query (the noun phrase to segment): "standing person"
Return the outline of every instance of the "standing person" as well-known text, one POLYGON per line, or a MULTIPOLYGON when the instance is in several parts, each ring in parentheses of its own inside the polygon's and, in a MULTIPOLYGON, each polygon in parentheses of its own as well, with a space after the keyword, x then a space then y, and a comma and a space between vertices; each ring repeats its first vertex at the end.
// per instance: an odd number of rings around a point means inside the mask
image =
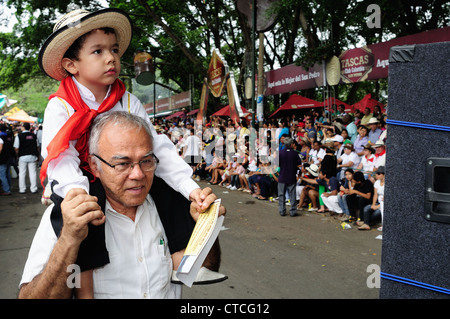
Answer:
POLYGON ((17 155, 19 159, 18 161, 19 165, 19 193, 24 194, 26 191, 26 176, 28 170, 28 174, 30 182, 30 189, 31 193, 35 193, 38 191, 37 182, 37 163, 39 154, 38 151, 38 147, 36 135, 30 132, 30 123, 24 123, 21 128, 22 128, 22 132, 17 135, 14 141, 14 147, 17 155))
POLYGON ((296 193, 297 173, 298 167, 302 165, 302 162, 300 158, 298 153, 293 149, 294 145, 293 139, 289 137, 285 137, 284 142, 284 147, 279 153, 279 159, 280 173, 278 179, 279 212, 281 216, 286 216, 285 196, 286 190, 288 193, 291 201, 290 216, 292 217, 297 216, 297 206, 296 193))
POLYGON ((11 159, 15 156, 13 145, 13 137, 7 133, 7 128, 5 124, 0 124, 0 178, 1 184, 3 191, 0 195, 6 196, 11 195, 11 187, 10 164, 11 159))
POLYGON ((38 129, 36 133, 37 140, 38 144, 39 158, 39 168, 42 162, 42 158, 40 154, 41 154, 42 144, 42 136, 43 130, 42 125, 39 125, 38 129))
POLYGON ((190 130, 190 134, 186 139, 184 143, 183 156, 184 160, 192 167, 194 167, 199 163, 201 162, 201 153, 200 155, 201 142, 200 138, 196 135, 195 136, 195 131, 192 127, 190 130))
MULTIPOLYGON (((71 189, 81 189, 86 194, 90 194, 90 179, 94 180, 88 164, 88 142, 90 125, 98 114, 123 111, 140 116, 148 123, 152 132, 154 153, 159 159, 161 164, 156 168, 155 175, 161 178, 172 188, 182 194, 185 198, 196 202, 201 211, 207 209, 202 205, 201 190, 192 178, 192 170, 178 154, 173 144, 165 134, 158 135, 141 103, 137 97, 126 91, 125 85, 118 79, 121 69, 120 58, 126 50, 131 40, 132 26, 129 16, 121 10, 110 8, 91 13, 85 10, 75 10, 64 15, 55 24, 54 31, 44 43, 39 54, 39 64, 44 73, 61 83, 56 93, 52 94, 44 114, 42 151, 43 161, 40 175, 42 184, 46 177, 52 186, 52 200, 55 204, 52 218, 62 222, 60 207, 62 200, 71 189)), ((98 257, 93 264, 86 265, 85 270, 89 270, 106 265, 109 261, 107 249, 94 237, 100 227, 92 227, 80 249, 80 255, 85 256, 81 252, 88 247, 93 249, 98 257)), ((185 246, 175 251, 171 250, 175 270, 181 260, 185 246)), ((99 220, 95 220, 91 223, 96 226, 103 224, 105 219, 103 215, 99 220)), ((191 236, 176 231, 175 236, 191 236)), ((172 237, 171 242, 178 241, 172 237)))
MULTIPOLYGON (((70 189, 61 206, 64 222, 57 236, 53 230, 52 205, 46 210, 33 240, 20 284, 19 298, 71 298, 73 293, 78 297, 85 297, 90 292, 94 298, 180 298, 182 287, 171 283, 172 265, 169 249, 175 243, 168 241, 170 229, 165 228, 168 216, 160 209, 178 210, 189 213, 195 221, 198 216, 196 201, 192 203, 169 187, 162 184, 163 180, 155 176, 158 160, 153 151, 153 136, 146 122, 137 116, 124 112, 115 112, 99 117, 93 125, 90 138, 89 155, 89 165, 96 179, 95 185, 100 184, 105 189, 105 197, 99 198, 84 193, 82 189, 70 189), (84 239, 90 231, 89 222, 102 216, 104 211, 107 217, 104 228, 104 240, 108 249, 112 253, 110 263, 97 269, 93 274, 93 286, 85 282, 81 275, 80 286, 75 289, 67 284, 69 279, 73 274, 68 267, 78 263, 77 257, 84 239), (117 134, 118 130, 124 134, 117 134)), ((202 193, 208 206, 216 198, 209 189, 204 189, 202 193)), ((205 261, 218 262, 217 256, 210 253, 205 261)), ((183 215, 175 213, 174 218, 178 219, 183 215)), ((225 213, 222 206, 221 213, 225 213)))

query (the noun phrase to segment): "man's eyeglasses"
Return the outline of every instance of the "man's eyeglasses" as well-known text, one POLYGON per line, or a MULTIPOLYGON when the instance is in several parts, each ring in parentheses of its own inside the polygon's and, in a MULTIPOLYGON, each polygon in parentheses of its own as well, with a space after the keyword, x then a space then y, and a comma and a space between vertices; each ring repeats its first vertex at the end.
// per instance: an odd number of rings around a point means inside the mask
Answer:
POLYGON ((122 173, 129 172, 133 169, 136 164, 138 164, 142 171, 151 171, 155 170, 158 163, 159 163, 159 159, 152 152, 149 159, 142 160, 138 162, 132 163, 134 162, 121 162, 113 165, 109 163, 105 160, 96 154, 91 154, 96 157, 101 161, 112 168, 118 173, 122 173))

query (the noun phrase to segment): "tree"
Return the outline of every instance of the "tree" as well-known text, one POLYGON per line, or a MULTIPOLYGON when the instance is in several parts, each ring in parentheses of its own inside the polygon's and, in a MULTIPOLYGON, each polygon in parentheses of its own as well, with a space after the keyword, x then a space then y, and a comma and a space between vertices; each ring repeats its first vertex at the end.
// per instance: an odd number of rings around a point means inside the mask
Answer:
MULTIPOLYGON (((132 0, 128 1, 110 0, 108 6, 120 8, 129 13, 134 25, 132 43, 122 59, 124 76, 130 77, 134 76, 133 55, 139 47, 148 50, 156 59, 159 81, 174 84, 180 91, 189 90, 192 78, 195 90, 194 105, 198 105, 202 85, 213 48, 219 48, 236 78, 238 90, 243 97, 242 87, 252 46, 252 35, 245 16, 236 9, 236 0, 190 0, 186 1, 172 0, 132 0)), ((307 67, 339 54, 345 49, 355 45, 376 43, 391 38, 446 26, 450 21, 450 5, 444 0, 411 1, 407 0, 376 0, 381 10, 381 28, 368 28, 366 22, 368 5, 375 2, 370 0, 344 0, 340 1, 320 0, 279 0, 273 9, 277 15, 277 22, 273 28, 265 33, 265 48, 264 65, 266 71, 292 63, 307 67)), ((17 9, 15 14, 19 22, 11 33, 0 33, 0 89, 20 87, 31 78, 42 76, 37 64, 37 55, 42 44, 50 34, 55 20, 74 5, 93 11, 100 7, 99 1, 79 0, 9 0, 6 4, 17 9)), ((336 86, 335 90, 343 100, 354 99, 359 95, 382 89, 385 84, 380 81, 336 86)), ((210 99, 211 112, 227 101, 223 99, 210 99)), ((320 90, 309 90, 306 94, 314 98, 320 94, 320 90)))

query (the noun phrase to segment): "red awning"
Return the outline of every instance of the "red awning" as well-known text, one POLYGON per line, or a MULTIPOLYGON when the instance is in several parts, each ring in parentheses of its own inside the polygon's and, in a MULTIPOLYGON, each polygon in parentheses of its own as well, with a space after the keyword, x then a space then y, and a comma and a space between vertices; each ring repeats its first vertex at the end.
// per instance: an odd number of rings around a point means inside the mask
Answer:
POLYGON ((179 111, 177 112, 172 114, 166 117, 166 119, 171 119, 175 117, 184 117, 182 118, 186 117, 183 115, 185 114, 184 111, 179 111))
MULTIPOLYGON (((272 117, 281 111, 292 111, 302 109, 313 108, 322 107, 321 103, 317 101, 301 96, 296 94, 292 94, 284 104, 273 113, 270 117, 272 117)), ((281 113, 277 115, 281 115, 283 113, 281 113)))
POLYGON ((198 113, 199 109, 195 109, 187 113, 187 115, 192 115, 198 113))

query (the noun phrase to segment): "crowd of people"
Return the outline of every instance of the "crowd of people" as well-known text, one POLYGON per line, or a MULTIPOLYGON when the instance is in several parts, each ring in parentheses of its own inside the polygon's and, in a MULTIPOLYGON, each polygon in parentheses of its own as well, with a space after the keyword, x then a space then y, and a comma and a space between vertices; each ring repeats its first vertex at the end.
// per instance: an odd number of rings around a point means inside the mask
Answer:
POLYGON ((19 177, 19 193, 23 194, 27 191, 27 183, 32 194, 38 192, 37 169, 40 165, 42 158, 40 155, 40 150, 42 142, 42 125, 26 123, 11 123, 1 120, 0 123, 0 183, 2 191, 0 191, 0 196, 7 196, 12 194, 11 189, 11 177, 19 177), (27 175, 29 183, 26 180, 27 175))
MULTIPOLYGON (((168 135, 175 145, 180 156, 191 165, 194 173, 193 178, 198 181, 203 180, 213 185, 223 186, 230 190, 242 191, 259 200, 282 201, 295 209, 328 214, 344 222, 354 223, 362 231, 382 224, 386 148, 385 147, 386 134, 385 115, 377 105, 372 111, 368 107, 362 112, 346 113, 343 106, 338 106, 331 115, 323 110, 312 109, 300 119, 294 115, 262 122, 254 129, 250 127, 248 120, 242 118, 238 121, 229 118, 209 117, 205 125, 199 126, 193 117, 188 116, 169 120, 160 119, 155 122, 155 127, 159 133, 168 135), (282 150, 288 148, 294 150, 301 161, 295 171, 295 196, 290 196, 288 191, 279 191, 280 172, 285 164, 280 156, 282 150)), ((284 205, 280 205, 280 215, 284 215, 284 205)), ((291 217, 296 215, 291 208, 291 217)))
MULTIPOLYGON (((259 200, 280 201, 280 214, 285 215, 284 204, 291 206, 291 216, 296 216, 292 209, 328 214, 344 222, 353 222, 362 231, 382 223, 386 150, 384 145, 386 138, 385 116, 377 106, 371 111, 368 107, 362 112, 346 113, 343 106, 338 106, 335 113, 329 114, 322 109, 313 109, 300 119, 294 115, 262 122, 255 128, 249 127, 249 121, 242 117, 239 121, 221 117, 209 117, 206 125, 197 125, 194 116, 179 117, 168 120, 159 117, 153 124, 159 134, 165 134, 172 140, 179 154, 193 168, 193 179, 206 181, 210 184, 222 186, 230 190, 242 191, 259 200), (293 149, 301 162, 294 167, 295 183, 295 196, 286 190, 280 191, 280 171, 286 163, 280 160, 280 152, 284 149, 293 149)), ((26 176, 28 173, 31 193, 37 192, 36 169, 41 161, 40 149, 42 126, 25 123, 12 125, 0 122, 0 179, 2 190, 1 195, 11 195, 11 172, 19 176, 19 194, 26 191, 26 176)))

